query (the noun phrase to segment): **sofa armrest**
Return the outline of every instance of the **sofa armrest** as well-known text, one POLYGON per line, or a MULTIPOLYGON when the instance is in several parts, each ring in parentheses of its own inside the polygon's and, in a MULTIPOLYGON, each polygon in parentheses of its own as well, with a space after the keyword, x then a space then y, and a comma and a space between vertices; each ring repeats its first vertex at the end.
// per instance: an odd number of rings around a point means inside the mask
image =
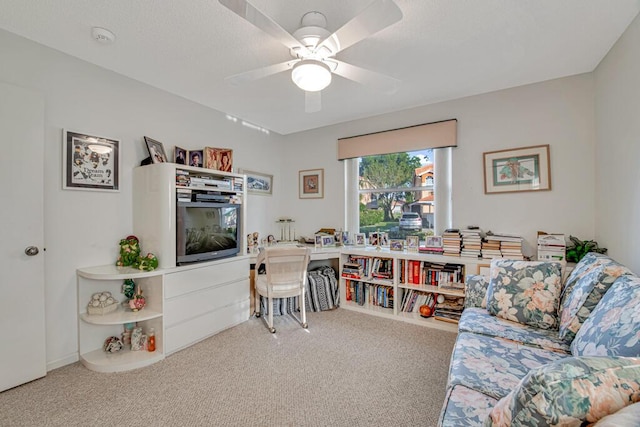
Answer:
POLYGON ((467 275, 465 282, 465 298, 464 307, 467 308, 475 307, 480 308, 486 308, 486 295, 489 283, 489 279, 482 275, 467 275))

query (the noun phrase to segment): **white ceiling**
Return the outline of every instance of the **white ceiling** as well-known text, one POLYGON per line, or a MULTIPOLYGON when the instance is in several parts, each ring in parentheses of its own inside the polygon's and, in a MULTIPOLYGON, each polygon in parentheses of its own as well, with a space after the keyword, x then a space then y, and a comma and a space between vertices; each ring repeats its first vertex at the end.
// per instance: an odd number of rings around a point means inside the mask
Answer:
MULTIPOLYGON (((640 11, 640 0, 395 0, 404 14, 401 21, 339 53, 337 59, 399 79, 403 84, 395 94, 389 95, 336 76, 330 86, 322 92, 322 111, 315 113, 304 113, 304 93, 292 83, 288 71, 237 87, 226 85, 224 77, 289 60, 288 49, 214 0, 0 0, 0 27, 6 30, 108 69, 279 133, 286 134, 431 103, 592 71, 640 11), (101 45, 90 36, 93 26, 106 27, 116 34, 117 40, 113 45, 101 45)), ((298 28, 301 16, 308 11, 321 11, 327 18, 329 31, 335 31, 370 4, 374 0, 249 0, 252 4, 290 32, 298 28)))

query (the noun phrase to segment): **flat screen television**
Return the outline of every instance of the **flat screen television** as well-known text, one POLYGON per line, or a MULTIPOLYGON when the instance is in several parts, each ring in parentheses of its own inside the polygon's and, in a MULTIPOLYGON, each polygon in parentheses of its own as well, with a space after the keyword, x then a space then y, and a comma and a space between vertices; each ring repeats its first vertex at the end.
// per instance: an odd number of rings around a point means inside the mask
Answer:
POLYGON ((240 252, 241 220, 241 205, 235 204, 208 202, 178 202, 176 206, 176 259, 178 265, 189 263, 200 262, 233 256, 240 252))

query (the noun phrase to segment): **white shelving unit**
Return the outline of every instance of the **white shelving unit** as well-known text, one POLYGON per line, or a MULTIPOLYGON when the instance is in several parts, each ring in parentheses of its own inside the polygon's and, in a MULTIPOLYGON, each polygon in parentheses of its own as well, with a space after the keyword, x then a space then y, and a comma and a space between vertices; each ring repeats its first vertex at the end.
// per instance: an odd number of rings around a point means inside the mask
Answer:
POLYGON ((388 318, 400 320, 420 325, 451 331, 457 331, 456 324, 430 318, 423 318, 417 313, 400 311, 400 306, 404 293, 410 290, 414 290, 429 293, 434 293, 458 297, 464 297, 464 290, 445 289, 437 286, 407 283, 400 280, 400 268, 402 260, 406 261, 411 260, 438 263, 458 264, 463 266, 462 277, 468 274, 477 274, 479 265, 488 264, 487 260, 478 260, 455 257, 449 257, 405 251, 391 251, 387 248, 378 249, 374 247, 347 247, 342 248, 340 267, 340 279, 341 307, 347 309, 388 318), (342 270, 344 263, 348 261, 350 256, 386 259, 391 259, 394 274, 392 278, 383 280, 370 277, 356 278, 343 277, 342 270), (363 306, 353 301, 347 301, 347 292, 346 287, 349 280, 360 282, 370 285, 380 285, 387 286, 392 289, 394 301, 393 308, 386 308, 370 304, 367 300, 363 306))
POLYGON ((77 286, 79 322, 79 351, 81 363, 89 369, 100 372, 118 372, 143 367, 164 359, 163 332, 163 272, 159 270, 146 272, 128 267, 118 267, 111 265, 77 269, 77 286), (86 307, 93 294, 108 291, 121 303, 125 298, 120 289, 125 279, 133 279, 142 291, 146 299, 146 306, 138 312, 133 312, 120 304, 116 311, 103 315, 92 315, 87 313, 86 307), (135 323, 143 328, 143 334, 153 327, 156 332, 156 349, 153 353, 145 350, 133 351, 124 349, 115 353, 107 353, 102 350, 104 340, 111 336, 121 336, 125 323, 135 323))

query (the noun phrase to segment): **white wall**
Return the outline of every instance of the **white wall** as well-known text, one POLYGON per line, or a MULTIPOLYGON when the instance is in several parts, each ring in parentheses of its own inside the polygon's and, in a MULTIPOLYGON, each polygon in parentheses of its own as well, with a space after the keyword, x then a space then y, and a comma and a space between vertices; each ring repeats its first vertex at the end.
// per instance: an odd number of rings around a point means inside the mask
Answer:
POLYGON ((596 124, 597 128, 596 167, 596 237, 598 242, 608 248, 608 254, 629 267, 636 273, 640 273, 640 122, 640 53, 638 40, 640 40, 640 16, 636 18, 596 69, 596 124))
MULTIPOLYGON (((276 134, 270 135, 244 127, 226 119, 224 114, 129 79, 0 30, 0 80, 41 92, 45 99, 45 202, 46 284, 47 360, 49 369, 77 360, 77 307, 75 270, 79 267, 107 264, 116 261, 119 240, 132 232, 132 196, 131 187, 132 171, 147 154, 143 139, 145 135, 164 143, 165 151, 173 153, 173 145, 200 150, 203 146, 228 147, 234 149, 234 166, 274 174, 276 185, 273 197, 250 196, 248 229, 263 234, 275 231, 274 210, 283 196, 278 186, 282 164, 279 155, 282 137, 276 134), (120 193, 62 190, 62 128, 119 139, 121 143, 121 170, 120 193)), ((1 156, 0 164, 17 160, 1 156)), ((25 174, 32 167, 41 166, 25 164, 25 174)), ((16 141, 2 141, 7 145, 16 141)))
MULTIPOLYGON (((528 254, 535 254, 536 231, 557 232, 588 238, 594 237, 594 150, 595 138, 593 92, 593 79, 590 73, 411 109, 287 136, 286 141, 286 155, 289 163, 297 169, 325 168, 325 198, 321 200, 294 200, 287 212, 300 224, 301 233, 312 233, 320 227, 343 227, 343 164, 336 160, 336 142, 338 138, 454 118, 458 118, 458 147, 453 149, 453 225, 459 228, 477 224, 484 230, 519 233, 526 238, 528 245, 525 249, 528 254), (484 195, 483 186, 482 154, 489 151, 549 143, 552 183, 552 191, 484 195)), ((297 170, 287 170, 286 195, 297 195, 297 170)))

